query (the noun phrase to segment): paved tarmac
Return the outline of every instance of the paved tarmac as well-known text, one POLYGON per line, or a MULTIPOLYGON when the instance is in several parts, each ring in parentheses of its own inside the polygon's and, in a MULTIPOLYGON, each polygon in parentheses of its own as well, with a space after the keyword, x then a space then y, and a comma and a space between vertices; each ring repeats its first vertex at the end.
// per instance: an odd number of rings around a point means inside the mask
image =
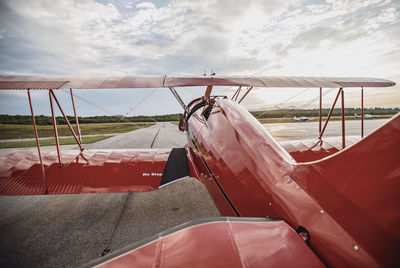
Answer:
POLYGON ((146 148, 164 148, 183 147, 187 142, 185 134, 183 132, 179 131, 177 126, 173 124, 169 123, 158 123, 150 127, 138 129, 138 130, 126 133, 120 134, 110 138, 94 143, 86 145, 85 148, 90 149, 116 149, 121 148, 125 149, 146 148))
MULTIPOLYGON (((176 182, 153 192, 139 193, 97 194, 42 196, 20 196, 16 197, 0 196, 0 267, 76 267, 99 257, 104 254, 141 240, 169 228, 198 218, 213 217, 220 215, 204 185, 194 178, 190 178, 176 182)), ((177 126, 167 123, 160 123, 155 126, 126 133, 92 144, 87 148, 164 148, 181 147, 186 144, 186 136, 177 130, 177 126)), ((55 150, 53 146, 43 148, 43 150, 55 150)), ((69 150, 77 146, 68 146, 69 150)), ((0 153, 9 152, 9 150, 4 150, 0 153)))

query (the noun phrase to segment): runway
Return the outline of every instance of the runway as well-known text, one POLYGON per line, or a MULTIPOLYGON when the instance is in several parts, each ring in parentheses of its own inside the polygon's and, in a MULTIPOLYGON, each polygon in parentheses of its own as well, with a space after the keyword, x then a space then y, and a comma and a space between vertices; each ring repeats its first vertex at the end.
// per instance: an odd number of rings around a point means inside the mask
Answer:
MULTIPOLYGON (((214 217, 220 215, 204 185, 193 178, 178 181, 153 192, 137 193, 99 194, 44 196, 0 196, 0 267, 74 267, 79 266, 110 252, 151 236, 171 227, 199 218, 214 217)), ((127 148, 162 148, 183 147, 186 143, 186 136, 178 130, 176 125, 165 123, 160 123, 151 127, 117 135, 108 139, 84 147, 88 149, 127 148)), ((54 146, 48 146, 42 150, 54 150, 54 146)), ((1 153, 13 151, 8 148, 1 153)), ((77 146, 61 147, 71 149, 77 146)))
MULTIPOLYGON (((319 122, 297 122, 293 123, 286 123, 266 124, 262 124, 270 133, 276 140, 281 141, 291 140, 306 139, 317 138, 319 134, 319 122)), ((361 133, 361 124, 360 120, 349 120, 345 122, 345 132, 347 136, 356 136, 360 137, 361 133)), ((327 137, 342 136, 342 121, 330 121, 327 126, 323 137, 327 137)), ((380 127, 384 124, 390 120, 388 119, 376 119, 372 120, 364 120, 364 136, 368 135, 380 127)), ((322 121, 322 128, 324 124, 322 121)))
POLYGON ((178 130, 177 126, 170 123, 158 123, 150 127, 140 129, 130 132, 116 135, 113 137, 94 143, 84 146, 88 149, 129 149, 152 148, 164 148, 183 147, 186 143, 186 137, 184 133, 178 130))
MULTIPOLYGON (((107 253, 148 237, 173 226, 198 218, 219 216, 220 215, 206 189, 198 180, 192 178, 179 181, 156 191, 144 193, 98 194, 46 196, 26 196, 12 197, 0 196, 0 234, 1 238, 0 249, 0 267, 52 267, 56 266, 71 267, 82 265, 107 253)), ((186 137, 174 124, 160 123, 151 127, 122 134, 86 146, 87 149, 150 148, 164 148, 181 147, 186 144, 186 137)), ((290 123, 264 125, 277 140, 285 140, 318 137, 318 122, 290 123)), ((341 135, 341 122, 333 121, 328 124, 326 136, 341 135)), ((367 134, 384 124, 387 120, 365 120, 365 133, 367 134)), ((348 135, 359 135, 359 121, 347 121, 346 130, 348 135)), ((42 149, 44 150, 55 150, 53 146, 42 149)), ((1 150, 1 154, 11 150, 1 150)), ((68 146, 63 148, 73 148, 77 146, 68 146)))

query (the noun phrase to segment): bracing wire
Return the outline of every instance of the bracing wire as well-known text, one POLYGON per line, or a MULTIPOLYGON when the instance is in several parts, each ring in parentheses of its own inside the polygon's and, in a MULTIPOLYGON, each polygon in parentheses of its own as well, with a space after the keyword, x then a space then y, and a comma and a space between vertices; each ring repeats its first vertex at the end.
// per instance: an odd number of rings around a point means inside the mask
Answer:
MULTIPOLYGON (((110 115, 112 115, 112 113, 103 107, 100 106, 82 97, 75 93, 74 96, 75 98, 79 99, 84 102, 110 115)), ((61 92, 66 93, 64 94, 70 95, 70 93, 66 91, 63 90, 65 89, 61 89, 61 92)))
MULTIPOLYGON (((287 113, 284 117, 280 118, 276 121, 271 124, 276 124, 280 122, 289 117, 291 117, 298 113, 301 110, 307 107, 315 102, 319 99, 319 96, 316 97, 308 101, 298 108, 293 112, 291 112, 287 113)), ((335 88, 333 88, 326 91, 321 95, 324 96, 325 96, 335 90, 335 88)))
MULTIPOLYGON (((74 97, 94 107, 95 107, 100 110, 111 116, 115 116, 112 113, 103 107, 100 106, 82 97, 77 94, 74 94, 74 97)), ((137 123, 131 121, 125 118, 123 120, 127 123, 134 125, 137 125, 137 123)), ((64 93, 68 95, 70 94, 70 93, 63 90, 60 91, 64 93)), ((157 122, 155 119, 151 119, 153 120, 157 122)), ((148 118, 150 117, 145 116, 148 118)), ((108 99, 105 97, 104 97, 104 98, 108 99)))
MULTIPOLYGON (((136 109, 148 98, 158 89, 156 88, 154 89, 147 95, 139 101, 132 107, 121 117, 119 121, 120 121, 126 118, 126 116, 130 114, 130 113, 136 109)), ((153 118, 145 116, 146 117, 156 122, 159 122, 153 118)))
MULTIPOLYGON (((309 90, 311 89, 309 88, 308 88, 304 90, 299 93, 297 93, 293 95, 284 101, 280 103, 277 105, 273 105, 273 107, 278 108, 280 110, 285 110, 281 108, 283 104, 284 105, 285 104, 292 99, 304 93, 309 90)), ((263 115, 268 112, 268 107, 267 109, 266 107, 267 110, 262 113, 255 118, 257 119, 259 118, 263 115)))

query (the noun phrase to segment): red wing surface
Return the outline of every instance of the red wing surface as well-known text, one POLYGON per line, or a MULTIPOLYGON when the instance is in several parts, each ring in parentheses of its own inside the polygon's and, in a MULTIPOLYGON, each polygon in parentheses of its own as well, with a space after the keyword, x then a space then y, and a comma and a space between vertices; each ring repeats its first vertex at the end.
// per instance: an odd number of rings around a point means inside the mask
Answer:
POLYGON ((223 76, 202 77, 194 76, 114 76, 97 76, 93 77, 71 76, 53 76, 49 75, 45 76, 16 76, 12 75, 6 76, 2 75, 0 78, 0 90, 15 89, 59 89, 63 88, 84 89, 117 88, 154 88, 200 86, 241 86, 264 87, 300 88, 319 87, 329 88, 346 87, 388 87, 396 84, 389 80, 365 77, 298 77, 276 76, 245 77, 223 76))
POLYGON ((75 150, 62 151, 62 167, 60 167, 56 152, 43 152, 44 171, 45 175, 43 179, 41 166, 36 151, 17 152, 0 156, 0 195, 27 195, 58 194, 102 193, 113 192, 138 192, 151 191, 159 188, 159 186, 189 175, 186 152, 183 148, 176 149, 111 150, 86 150, 82 152, 75 150))
MULTIPOLYGON (((331 155, 338 152, 342 149, 342 137, 329 137, 322 140, 316 139, 295 140, 291 141, 283 141, 279 143, 298 163, 302 163, 307 162, 316 161, 331 155)), ((354 136, 346 137, 345 142, 347 146, 357 143, 360 139, 354 136)))
POLYGON ((325 267, 319 259, 296 232, 284 221, 273 221, 263 218, 215 218, 213 219, 202 219, 175 227, 146 240, 112 253, 87 265, 87 267, 201 267, 209 263, 213 267, 325 267))

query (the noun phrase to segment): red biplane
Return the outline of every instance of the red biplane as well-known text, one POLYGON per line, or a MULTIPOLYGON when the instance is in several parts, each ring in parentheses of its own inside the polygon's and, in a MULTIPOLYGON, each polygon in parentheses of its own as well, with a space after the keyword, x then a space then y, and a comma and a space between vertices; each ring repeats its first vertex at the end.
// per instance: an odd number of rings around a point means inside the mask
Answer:
POLYGON ((386 87, 395 85, 391 81, 369 78, 271 77, 177 77, 164 76, 154 77, 100 77, 0 76, 0 89, 25 89, 28 94, 37 143, 38 155, 24 151, 0 156, 0 194, 5 195, 30 195, 152 191, 181 178, 194 177, 204 183, 221 213, 225 217, 199 220, 170 229, 146 240, 110 254, 92 262, 87 266, 145 266, 184 267, 204 265, 235 267, 291 267, 295 266, 312 267, 332 266, 337 267, 392 267, 400 265, 400 148, 400 115, 396 116, 370 135, 363 137, 363 113, 361 117, 361 139, 346 138, 344 115, 344 88, 360 87, 362 101, 364 87, 386 87), (183 108, 179 129, 186 132, 188 139, 187 147, 167 150, 86 150, 82 147, 78 121, 75 113, 78 133, 75 133, 56 96, 55 90, 69 88, 73 102, 73 89, 130 88, 169 88, 183 108), (320 88, 320 107, 323 88, 339 88, 326 122, 323 124, 320 108, 319 135, 316 139, 279 143, 272 138, 264 128, 240 103, 252 89, 269 87, 290 88, 320 88), (42 153, 40 149, 30 95, 32 90, 48 90, 53 119, 57 153, 42 153), (54 113, 53 101, 58 105, 81 151, 60 151, 54 113), (335 139, 323 139, 324 132, 339 97, 342 103, 342 137, 335 139), (205 94, 186 105, 182 100, 174 87, 206 86, 205 94), (238 88, 232 97, 212 95, 212 88, 218 86, 230 86, 238 88))

